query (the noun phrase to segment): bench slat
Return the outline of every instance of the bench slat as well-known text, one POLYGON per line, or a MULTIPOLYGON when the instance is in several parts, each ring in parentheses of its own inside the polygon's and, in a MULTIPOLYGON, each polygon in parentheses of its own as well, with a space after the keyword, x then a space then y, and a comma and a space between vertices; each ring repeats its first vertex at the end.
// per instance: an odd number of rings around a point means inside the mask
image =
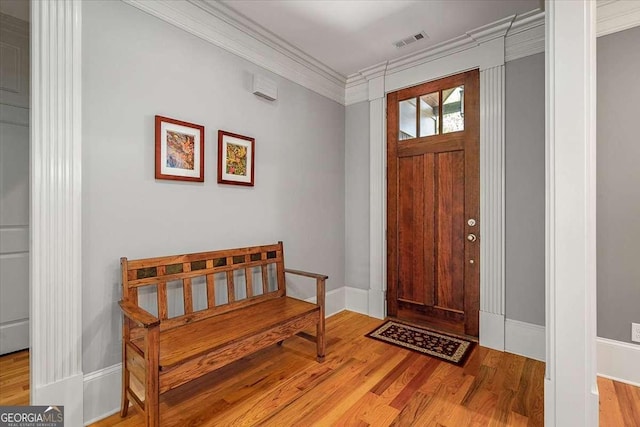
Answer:
MULTIPOLYGON (((158 317, 162 320, 168 319, 167 294, 167 281, 160 281, 157 286, 157 297, 158 317)), ((165 266, 158 266, 158 275, 164 275, 165 271, 165 266)))
POLYGON ((269 292, 268 285, 267 266, 263 264, 261 267, 262 275, 262 279, 263 293, 265 294, 269 292))
MULTIPOLYGON (((235 290, 233 273, 236 269, 231 270, 233 271, 227 271, 226 276, 227 282, 228 302, 231 303, 235 301, 235 290)), ((233 258, 228 256, 227 261, 227 265, 233 265, 233 258)))
POLYGON ((248 268, 244 270, 245 274, 246 290, 246 294, 247 298, 249 298, 253 296, 253 274, 252 269, 248 268))
MULTIPOLYGON (((183 294, 184 310, 184 314, 188 314, 193 312, 192 284, 191 278, 187 277, 183 279, 183 294)), ((191 272, 191 263, 183 263, 183 272, 187 273, 191 272)))

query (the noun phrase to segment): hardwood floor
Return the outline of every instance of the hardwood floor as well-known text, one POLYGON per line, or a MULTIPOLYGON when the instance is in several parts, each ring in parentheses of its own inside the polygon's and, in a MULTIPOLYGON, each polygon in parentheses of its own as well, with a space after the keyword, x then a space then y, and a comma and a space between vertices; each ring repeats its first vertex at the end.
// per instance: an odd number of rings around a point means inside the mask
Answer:
MULTIPOLYGON (((274 346, 163 395, 160 402, 162 426, 331 426, 489 426, 539 426, 543 424, 543 382, 544 364, 527 358, 477 347, 465 367, 459 367, 364 337, 381 321, 345 311, 327 320, 327 356, 324 363, 318 364, 314 357, 315 343, 298 336, 285 341, 282 347, 274 346)), ((640 388, 598 377, 600 393, 600 424, 604 427, 640 427, 640 388)), ((28 352, 21 352, 0 357, 0 405, 28 404, 28 352)), ((93 425, 98 427, 107 426, 129 427, 142 425, 141 415, 132 407, 127 418, 121 419, 117 413, 93 425)))
POLYGON ((27 350, 0 356, 0 406, 23 405, 29 405, 29 354, 27 350))

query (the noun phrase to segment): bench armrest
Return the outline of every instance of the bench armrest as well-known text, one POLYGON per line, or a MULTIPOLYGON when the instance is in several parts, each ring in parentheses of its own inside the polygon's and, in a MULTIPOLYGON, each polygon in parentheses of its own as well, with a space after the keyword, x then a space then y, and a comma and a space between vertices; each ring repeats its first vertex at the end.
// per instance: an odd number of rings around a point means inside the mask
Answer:
POLYGON ((148 312, 133 304, 127 301, 120 300, 119 303, 124 315, 140 325, 145 328, 150 328, 156 326, 160 324, 160 320, 148 312))
POLYGON ((299 270, 285 269, 285 272, 293 274, 316 279, 317 293, 317 303, 320 307, 321 313, 321 318, 324 319, 325 303, 325 282, 328 278, 328 276, 299 270))
POLYGON ((285 269, 285 272, 293 274, 312 278, 326 280, 328 279, 328 276, 320 274, 314 273, 298 270, 289 269, 285 269))

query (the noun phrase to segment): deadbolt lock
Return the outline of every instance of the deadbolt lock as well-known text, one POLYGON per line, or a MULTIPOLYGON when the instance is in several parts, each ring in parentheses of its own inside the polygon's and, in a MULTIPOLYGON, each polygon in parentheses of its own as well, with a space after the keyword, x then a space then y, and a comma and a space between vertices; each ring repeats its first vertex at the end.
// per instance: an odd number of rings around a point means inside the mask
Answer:
POLYGON ((472 227, 476 225, 476 220, 472 218, 470 218, 469 220, 468 218, 467 224, 472 227))

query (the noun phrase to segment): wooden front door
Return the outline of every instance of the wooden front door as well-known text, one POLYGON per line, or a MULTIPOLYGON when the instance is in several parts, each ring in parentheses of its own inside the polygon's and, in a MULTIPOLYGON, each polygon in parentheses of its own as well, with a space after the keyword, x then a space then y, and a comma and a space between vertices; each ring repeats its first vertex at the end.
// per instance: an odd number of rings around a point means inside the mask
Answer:
POLYGON ((478 337, 479 286, 479 71, 473 70, 468 72, 391 93, 387 97, 387 126, 388 280, 387 309, 389 316, 415 321, 443 329, 478 337))

